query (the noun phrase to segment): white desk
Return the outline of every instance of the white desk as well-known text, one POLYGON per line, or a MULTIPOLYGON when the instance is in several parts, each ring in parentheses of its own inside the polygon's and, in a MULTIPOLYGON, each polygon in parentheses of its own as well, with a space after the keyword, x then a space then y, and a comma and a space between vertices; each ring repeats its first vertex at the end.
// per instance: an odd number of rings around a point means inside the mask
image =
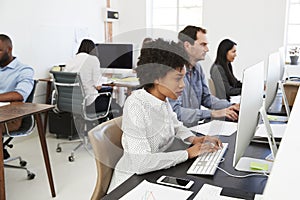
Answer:
POLYGON ((300 94, 298 93, 294 103, 293 107, 285 133, 280 145, 271 173, 264 192, 264 200, 285 199, 297 199, 300 192, 299 188, 300 172, 299 150, 300 144, 300 133, 299 135, 300 125, 299 121, 300 115, 300 94))
POLYGON ((286 79, 284 78, 295 77, 300 77, 300 64, 296 65, 285 65, 284 73, 284 77, 282 78, 286 79))

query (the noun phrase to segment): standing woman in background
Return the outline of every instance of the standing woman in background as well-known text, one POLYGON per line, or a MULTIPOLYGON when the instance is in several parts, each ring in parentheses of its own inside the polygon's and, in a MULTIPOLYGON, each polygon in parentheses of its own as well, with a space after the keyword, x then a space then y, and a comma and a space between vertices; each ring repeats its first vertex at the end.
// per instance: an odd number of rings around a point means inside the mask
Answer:
POLYGON ((230 100, 230 96, 234 96, 239 95, 241 94, 242 84, 234 75, 233 72, 231 62, 233 62, 236 56, 236 43, 228 39, 224 39, 219 45, 217 51, 217 56, 215 61, 211 68, 210 72, 211 78, 213 81, 215 86, 216 92, 216 96, 221 99, 222 99, 226 98, 229 102, 230 100))

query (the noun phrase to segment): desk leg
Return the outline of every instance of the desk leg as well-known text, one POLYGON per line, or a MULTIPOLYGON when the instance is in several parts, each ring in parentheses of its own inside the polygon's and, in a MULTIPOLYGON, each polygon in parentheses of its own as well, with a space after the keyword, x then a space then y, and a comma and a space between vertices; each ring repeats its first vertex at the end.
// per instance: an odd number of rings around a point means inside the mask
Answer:
POLYGON ((43 153, 44 160, 47 172, 48 178, 48 179, 50 186, 52 197, 54 197, 56 196, 53 179, 51 169, 49 157, 46 141, 46 139, 44 131, 44 127, 43 127, 40 113, 36 114, 35 113, 35 117, 37 124, 38 132, 42 149, 43 153))
MULTIPOLYGON (((51 91, 52 82, 50 81, 47 82, 46 92, 46 96, 45 103, 47 104, 51 104, 51 100, 48 99, 50 99, 51 91)), ((48 111, 46 111, 44 117, 45 117, 44 122, 44 133, 46 134, 47 123, 48 117, 48 111)))
POLYGON ((3 152, 3 144, 2 139, 3 135, 2 134, 2 129, 0 125, 0 200, 5 200, 5 186, 4 173, 4 169, 3 152))
POLYGON ((46 132, 47 130, 48 116, 48 112, 47 110, 44 114, 44 127, 43 125, 44 130, 44 134, 48 133, 46 132))

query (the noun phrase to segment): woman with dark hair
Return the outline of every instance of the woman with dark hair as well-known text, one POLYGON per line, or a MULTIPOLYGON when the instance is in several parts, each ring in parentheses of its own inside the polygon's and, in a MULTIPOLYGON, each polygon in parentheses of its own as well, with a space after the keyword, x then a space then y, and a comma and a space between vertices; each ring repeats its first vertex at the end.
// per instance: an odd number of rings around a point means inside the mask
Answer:
MULTIPOLYGON (((98 92, 112 92, 113 89, 110 87, 103 87, 101 84, 102 74, 100 68, 100 62, 97 56, 97 51, 95 43, 91 40, 87 39, 83 39, 81 43, 77 53, 75 57, 67 63, 64 71, 69 72, 79 72, 80 76, 86 95, 91 95, 87 99, 87 104, 86 102, 88 112, 97 112, 106 111, 109 103, 109 97, 101 95, 102 96, 97 97, 98 92)), ((120 114, 117 116, 121 115, 121 107, 114 102, 110 105, 115 109, 113 110, 118 110, 120 114)))
POLYGON ((229 102, 231 96, 241 95, 242 83, 234 76, 233 72, 231 62, 233 62, 236 56, 236 43, 228 39, 224 39, 219 45, 218 47, 216 60, 212 66, 210 71, 211 77, 214 83, 216 91, 216 96, 221 99, 225 99, 226 98, 229 102))
POLYGON ((186 72, 184 65, 187 64, 187 55, 183 48, 175 42, 169 42, 161 39, 158 39, 148 43, 142 48, 140 57, 138 59, 136 71, 142 88, 134 91, 126 100, 124 107, 124 112, 122 124, 122 144, 124 153, 116 165, 110 185, 109 192, 134 174, 143 174, 149 172, 168 168, 192 158, 196 157, 205 152, 212 152, 222 147, 222 143, 218 138, 209 136, 197 137, 177 119, 176 113, 173 112, 168 100, 168 98, 177 99, 181 94, 185 85, 183 79, 186 72), (175 138, 176 138, 193 145, 186 149, 171 151, 166 151, 172 144, 175 138), (209 144, 214 143, 213 147, 209 144))

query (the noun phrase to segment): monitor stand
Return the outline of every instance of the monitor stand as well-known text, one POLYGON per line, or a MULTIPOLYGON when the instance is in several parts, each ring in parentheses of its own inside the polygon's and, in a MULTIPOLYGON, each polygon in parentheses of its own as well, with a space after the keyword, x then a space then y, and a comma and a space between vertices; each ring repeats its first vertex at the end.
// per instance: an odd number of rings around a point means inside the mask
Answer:
POLYGON ((264 173, 270 173, 271 169, 272 169, 273 161, 277 153, 277 148, 274 136, 273 135, 272 131, 264 105, 260 108, 260 110, 259 111, 267 131, 267 135, 269 146, 271 150, 271 155, 266 156, 269 159, 262 160, 264 159, 259 159, 247 157, 241 157, 235 168, 236 170, 241 171, 251 172, 264 173))
POLYGON ((276 113, 272 113, 271 115, 269 112, 268 117, 269 121, 282 122, 287 122, 289 118, 290 114, 290 108, 288 104, 288 102, 285 91, 283 84, 283 83, 281 80, 279 81, 278 82, 279 89, 282 91, 282 97, 283 99, 285 112, 286 116, 276 115, 276 113))
POLYGON ((278 81, 279 88, 281 89, 283 97, 284 104, 287 116, 288 119, 290 116, 290 109, 286 94, 283 84, 283 83, 282 81, 278 81))
POLYGON ((273 162, 271 161, 260 159, 253 158, 247 157, 241 157, 236 166, 235 167, 236 170, 246 172, 264 173, 265 173, 269 174, 272 168, 273 162))

